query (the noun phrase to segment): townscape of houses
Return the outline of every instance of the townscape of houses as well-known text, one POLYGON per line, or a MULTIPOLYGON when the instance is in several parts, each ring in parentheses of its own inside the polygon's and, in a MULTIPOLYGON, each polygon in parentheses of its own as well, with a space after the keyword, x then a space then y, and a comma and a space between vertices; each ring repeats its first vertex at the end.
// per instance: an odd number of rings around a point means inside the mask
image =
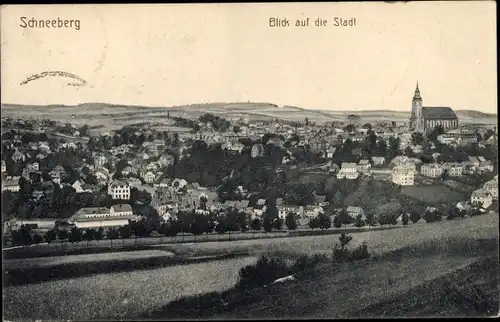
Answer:
MULTIPOLYGON (((245 213, 252 218, 261 218, 267 207, 267 201, 261 198, 252 204, 249 199, 253 192, 245 191, 243 186, 238 187, 244 200, 229 200, 219 203, 215 187, 202 187, 198 182, 188 182, 182 178, 169 177, 165 170, 178 159, 190 157, 189 151, 193 140, 202 140, 208 145, 220 144, 221 148, 229 153, 242 154, 247 148, 252 158, 260 158, 265 154, 265 145, 272 145, 285 149, 286 153, 281 162, 284 166, 296 164, 292 149, 306 147, 324 159, 327 166, 326 173, 340 180, 355 180, 361 176, 374 176, 401 186, 418 185, 417 177, 439 179, 445 175, 451 178, 492 172, 496 171, 493 160, 487 160, 483 155, 475 155, 459 162, 442 162, 440 153, 433 153, 431 162, 423 163, 420 157, 426 152, 421 144, 415 144, 412 134, 405 125, 375 124, 369 127, 347 126, 343 124, 313 125, 291 125, 276 121, 270 125, 264 122, 250 122, 244 118, 233 121, 233 125, 238 127, 238 131, 220 133, 212 129, 212 124, 200 122, 201 130, 196 133, 186 131, 173 133, 178 141, 177 148, 167 153, 165 138, 146 140, 137 148, 137 144, 119 144, 106 150, 91 148, 90 143, 78 142, 51 143, 43 141, 24 143, 20 132, 2 140, 13 152, 7 161, 2 154, 2 190, 18 194, 21 190, 20 181, 34 182, 34 177, 40 178, 30 198, 39 200, 58 187, 70 186, 79 195, 104 189, 113 201, 120 202, 110 207, 82 207, 66 220, 68 224, 81 228, 122 226, 141 217, 135 214, 130 203, 132 188, 147 191, 151 196, 151 205, 163 220, 174 218, 179 211, 193 210, 202 214, 221 211, 231 208, 245 213), (332 162, 343 147, 351 142, 365 142, 370 135, 375 135, 377 145, 381 141, 398 140, 400 154, 390 159, 383 155, 374 155, 365 158, 362 149, 352 149, 352 155, 347 159, 337 163, 332 162), (74 165, 77 174, 74 181, 62 183, 69 170, 60 164, 54 164, 47 173, 42 173, 40 163, 55 153, 64 150, 89 152, 89 157, 74 165), (254 144, 249 147, 240 142, 242 138, 257 140, 266 135, 270 136, 267 142, 254 144), (9 175, 8 164, 24 164, 19 176, 9 175), (121 177, 117 180, 113 171, 120 164, 121 177)), ((484 147, 496 144, 496 132, 484 140, 478 141, 478 132, 465 127, 451 130, 437 136, 437 141, 441 144, 452 147, 474 144, 484 147)), ((310 218, 322 213, 328 204, 324 195, 317 195, 313 204, 302 206, 284 203, 281 198, 276 201, 279 215, 282 219, 290 212, 298 214, 298 218, 310 218)), ((498 178, 496 177, 471 194, 469 204, 481 204, 485 209, 498 199, 498 178)), ((365 211, 358 207, 347 207, 347 212, 354 217, 365 211)), ((142 129, 133 134, 141 136, 154 135, 152 131, 142 129)), ((96 139, 105 140, 112 136, 105 132, 96 139)))

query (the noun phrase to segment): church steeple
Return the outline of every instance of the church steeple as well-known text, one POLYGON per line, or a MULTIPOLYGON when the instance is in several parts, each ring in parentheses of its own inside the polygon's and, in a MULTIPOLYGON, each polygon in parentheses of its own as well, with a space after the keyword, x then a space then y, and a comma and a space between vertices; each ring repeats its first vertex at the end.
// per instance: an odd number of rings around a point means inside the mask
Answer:
POLYGON ((418 80, 416 86, 416 87, 413 99, 421 99, 419 88, 418 84, 418 80))

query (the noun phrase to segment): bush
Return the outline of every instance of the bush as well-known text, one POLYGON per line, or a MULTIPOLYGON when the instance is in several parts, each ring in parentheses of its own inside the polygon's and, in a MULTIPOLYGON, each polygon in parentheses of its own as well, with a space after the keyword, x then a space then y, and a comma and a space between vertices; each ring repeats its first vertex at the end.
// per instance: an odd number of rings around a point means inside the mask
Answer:
POLYGON ((442 219, 442 216, 440 212, 438 211, 426 211, 423 216, 423 219, 428 223, 439 221, 442 219))
POLYGON ((303 278, 307 276, 311 275, 313 270, 319 263, 326 262, 327 258, 325 255, 319 254, 312 255, 314 256, 303 255, 298 258, 294 264, 291 269, 294 274, 297 278, 303 278))
POLYGON ((370 256, 366 243, 364 243, 351 251, 346 248, 347 244, 352 240, 352 236, 343 233, 339 238, 340 244, 340 248, 338 244, 334 246, 333 253, 333 262, 349 262, 369 258, 370 256))
POLYGON ((255 265, 249 265, 240 269, 237 287, 242 288, 251 288, 265 285, 274 281, 277 279, 291 274, 291 270, 286 263, 286 262, 279 258, 274 257, 270 259, 265 256, 261 256, 255 265))

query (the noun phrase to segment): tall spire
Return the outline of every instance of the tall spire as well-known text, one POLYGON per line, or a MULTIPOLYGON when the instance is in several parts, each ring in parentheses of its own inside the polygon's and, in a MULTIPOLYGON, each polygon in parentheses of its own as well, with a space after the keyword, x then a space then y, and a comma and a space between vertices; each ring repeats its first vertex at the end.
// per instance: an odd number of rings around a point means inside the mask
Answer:
POLYGON ((418 83, 418 79, 417 82, 416 87, 413 99, 421 99, 419 88, 418 83))

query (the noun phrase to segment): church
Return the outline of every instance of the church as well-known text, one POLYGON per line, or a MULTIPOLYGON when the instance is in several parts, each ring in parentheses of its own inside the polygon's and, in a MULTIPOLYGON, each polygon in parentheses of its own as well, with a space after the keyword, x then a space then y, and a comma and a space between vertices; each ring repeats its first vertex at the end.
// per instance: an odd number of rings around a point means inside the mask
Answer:
POLYGON ((409 131, 424 132, 434 129, 437 125, 442 125, 445 131, 459 127, 458 126, 458 119, 454 111, 449 107, 423 107, 422 99, 417 81, 417 84, 412 102, 412 107, 409 125, 409 131))

